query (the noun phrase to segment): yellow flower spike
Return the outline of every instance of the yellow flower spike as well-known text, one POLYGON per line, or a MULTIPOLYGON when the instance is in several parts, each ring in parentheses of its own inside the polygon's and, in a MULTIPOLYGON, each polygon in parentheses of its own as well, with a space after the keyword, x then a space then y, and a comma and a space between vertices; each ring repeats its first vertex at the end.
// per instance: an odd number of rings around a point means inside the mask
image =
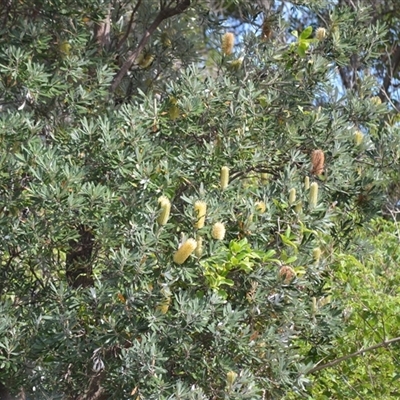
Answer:
POLYGON ((241 59, 240 57, 239 59, 233 60, 230 65, 233 70, 239 70, 242 65, 243 61, 242 57, 241 59))
POLYGON ((226 232, 224 224, 220 222, 218 222, 213 225, 211 233, 212 237, 217 240, 223 240, 226 232))
POLYGON ((223 166, 221 169, 220 178, 220 185, 222 190, 224 190, 228 187, 229 181, 229 169, 227 166, 223 166))
POLYGON ((289 204, 291 204, 295 203, 296 199, 296 190, 297 189, 293 188, 291 190, 290 188, 289 195, 289 204))
POLYGON ((318 41, 323 41, 325 39, 326 35, 326 29, 322 27, 318 27, 315 33, 315 36, 318 41))
POLYGON ((196 240, 197 244, 195 251, 195 255, 199 258, 202 256, 203 252, 203 238, 201 236, 197 236, 196 240))
POLYGON ((64 40, 59 45, 59 49, 63 57, 66 56, 68 56, 72 47, 70 43, 68 41, 64 40))
POLYGON ((363 133, 360 130, 356 130, 353 137, 354 139, 354 144, 357 146, 361 145, 362 142, 364 137, 363 133))
POLYGON ((380 97, 378 96, 374 96, 370 99, 373 104, 377 106, 383 103, 382 102, 382 101, 380 97))
POLYGON ((229 371, 227 374, 226 378, 227 386, 231 387, 237 378, 238 374, 233 371, 229 371))
POLYGON ((310 186, 309 204, 311 208, 312 208, 316 207, 318 199, 318 193, 319 187, 317 182, 313 182, 310 186))
POLYGON ((318 262, 320 259, 322 253, 320 248, 318 247, 313 249, 313 257, 316 262, 318 262))
POLYGON ((255 207, 256 211, 257 211, 262 214, 263 213, 266 211, 266 205, 264 201, 258 201, 255 203, 255 207))
POLYGON ((180 110, 178 106, 174 104, 172 104, 169 109, 168 114, 171 120, 173 121, 179 118, 180 114, 180 110))
POLYGON ((166 224, 168 220, 170 215, 171 205, 170 200, 165 196, 161 196, 158 200, 159 205, 160 203, 161 212, 157 220, 160 225, 164 225, 166 224))
POLYGON ((311 305, 312 314, 315 315, 318 310, 317 300, 316 297, 312 297, 312 307, 311 305))
POLYGON ((168 311, 169 307, 171 303, 171 297, 167 297, 164 299, 157 305, 156 310, 160 311, 162 314, 166 314, 168 311))
POLYGON ((197 243, 195 239, 191 238, 189 238, 184 242, 176 252, 173 257, 173 261, 178 264, 180 265, 184 263, 187 259, 193 252, 196 248, 197 247, 197 243))
POLYGON ((235 38, 234 34, 230 32, 223 34, 223 36, 221 42, 221 49, 223 54, 226 55, 231 55, 233 51, 234 44, 235 38))
POLYGON ((171 47, 172 45, 172 44, 171 40, 166 32, 163 32, 161 35, 161 41, 163 46, 166 47, 171 47))
POLYGON ((142 58, 140 57, 138 61, 138 65, 143 69, 145 69, 151 66, 151 65, 154 60, 155 56, 151 54, 147 54, 142 57, 142 58))
POLYGON ((302 204, 300 201, 297 205, 296 203, 295 210, 295 211, 298 215, 299 214, 302 212, 302 204))
POLYGON ((306 189, 307 191, 310 187, 310 180, 308 176, 306 176, 304 180, 305 191, 306 189))
POLYGON ((268 183, 268 179, 269 177, 268 173, 261 173, 261 182, 264 184, 268 183))
POLYGON ((194 226, 196 229, 200 229, 204 227, 206 214, 207 204, 203 201, 196 201, 194 205, 194 209, 196 214, 197 221, 195 222, 194 226))

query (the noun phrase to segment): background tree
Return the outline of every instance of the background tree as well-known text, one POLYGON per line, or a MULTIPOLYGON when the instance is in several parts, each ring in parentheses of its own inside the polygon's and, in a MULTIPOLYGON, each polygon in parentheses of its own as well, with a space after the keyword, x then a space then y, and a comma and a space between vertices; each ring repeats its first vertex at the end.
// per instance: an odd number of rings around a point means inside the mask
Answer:
POLYGON ((3 7, 0 64, 2 92, 0 193, 3 205, 0 213, 1 261, 0 378, 10 394, 23 390, 29 398, 104 399, 218 399, 269 399, 305 394, 312 379, 307 373, 325 357, 336 358, 335 340, 343 333, 345 304, 333 301, 316 310, 331 293, 332 263, 353 244, 353 228, 380 211, 391 169, 398 164, 396 125, 387 123, 391 110, 370 96, 381 87, 372 76, 360 80, 357 88, 339 92, 331 69, 351 58, 357 48, 361 55, 359 68, 373 68, 386 32, 379 24, 371 24, 371 10, 331 9, 326 32, 302 25, 288 40, 290 30, 274 5, 231 9, 217 16, 209 3, 182 1, 140 2, 9 2, 3 7), (249 23, 236 37, 225 30, 229 15, 249 23))

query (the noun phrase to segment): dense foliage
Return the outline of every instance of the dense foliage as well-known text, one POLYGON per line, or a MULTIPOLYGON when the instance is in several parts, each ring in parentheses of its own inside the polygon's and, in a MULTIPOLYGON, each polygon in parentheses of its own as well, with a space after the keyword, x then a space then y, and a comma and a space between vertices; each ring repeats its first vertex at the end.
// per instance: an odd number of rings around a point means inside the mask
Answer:
MULTIPOLYGON (((259 30, 245 29, 236 38, 220 24, 226 16, 213 14, 205 2, 175 1, 123 3, 88 1, 12 2, 3 10, 0 61, 1 82, 0 149, 0 240, 1 273, 0 288, 0 382, 13 394, 22 390, 29 399, 275 399, 324 392, 335 382, 326 375, 312 388, 314 366, 359 348, 361 331, 348 332, 349 344, 341 341, 348 319, 347 309, 361 307, 354 283, 345 289, 352 294, 348 304, 340 299, 341 280, 359 277, 346 275, 347 265, 357 265, 370 272, 370 263, 354 259, 354 230, 382 209, 385 190, 399 161, 397 128, 392 109, 379 98, 380 81, 371 76, 361 77, 356 90, 340 88, 333 72, 358 52, 360 68, 372 69, 387 31, 379 22, 372 22, 370 9, 329 8, 325 29, 303 26, 292 32, 276 9, 258 8, 259 30)), ((236 18, 251 18, 233 8, 230 12, 236 18)), ((351 325, 358 328, 362 321, 355 319, 351 325)), ((382 341, 381 335, 369 339, 382 341)))

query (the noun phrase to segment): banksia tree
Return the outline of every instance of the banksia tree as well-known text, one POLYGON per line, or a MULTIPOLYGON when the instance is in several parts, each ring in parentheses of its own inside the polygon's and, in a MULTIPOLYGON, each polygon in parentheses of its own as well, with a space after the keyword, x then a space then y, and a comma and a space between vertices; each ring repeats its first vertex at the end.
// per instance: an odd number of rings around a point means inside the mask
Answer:
POLYGON ((374 20, 365 10, 332 12, 313 3, 313 9, 297 8, 291 19, 307 11, 312 21, 323 14, 328 36, 303 23, 289 24, 303 28, 288 38, 284 13, 271 16, 261 3, 240 1, 214 14, 211 4, 185 0, 124 2, 124 6, 91 0, 60 2, 8 1, 0 10, 0 120, 0 241, 4 244, 0 250, 0 385, 9 388, 5 398, 15 398, 22 386, 27 398, 104 399, 247 399, 307 397, 314 377, 306 371, 337 354, 333 345, 343 332, 341 298, 322 306, 345 252, 354 241, 352 229, 382 209, 383 184, 398 170, 398 126, 383 92, 371 75, 377 71, 373 57, 384 48, 382 27, 367 27, 374 20), (357 49, 357 77, 347 77, 346 63, 357 49), (354 125, 365 133, 363 146, 354 147, 354 125), (330 252, 317 264, 312 250, 321 245, 330 252), (342 76, 349 79, 349 89, 334 90, 342 76), (382 105, 367 94, 382 93, 382 105), (242 21, 260 24, 258 32, 242 21), (312 308, 312 298, 317 299, 318 310, 312 308))

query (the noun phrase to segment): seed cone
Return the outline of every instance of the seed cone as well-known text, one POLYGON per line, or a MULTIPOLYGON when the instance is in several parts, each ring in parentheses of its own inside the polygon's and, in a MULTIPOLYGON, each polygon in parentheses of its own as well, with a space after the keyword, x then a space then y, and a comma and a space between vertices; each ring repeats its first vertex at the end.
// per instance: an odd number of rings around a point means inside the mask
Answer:
POLYGON ((311 157, 312 168, 311 173, 314 175, 321 175, 324 171, 324 166, 325 158, 324 153, 322 150, 318 149, 312 152, 311 157))
POLYGON ((288 284, 296 277, 296 273, 293 268, 292 268, 289 266, 282 266, 279 271, 279 276, 283 281, 284 284, 288 284))
POLYGON ((195 239, 191 238, 190 238, 186 240, 176 252, 173 257, 173 261, 178 264, 183 264, 196 248, 197 247, 197 243, 195 239))

